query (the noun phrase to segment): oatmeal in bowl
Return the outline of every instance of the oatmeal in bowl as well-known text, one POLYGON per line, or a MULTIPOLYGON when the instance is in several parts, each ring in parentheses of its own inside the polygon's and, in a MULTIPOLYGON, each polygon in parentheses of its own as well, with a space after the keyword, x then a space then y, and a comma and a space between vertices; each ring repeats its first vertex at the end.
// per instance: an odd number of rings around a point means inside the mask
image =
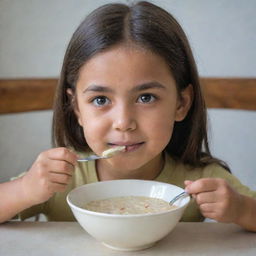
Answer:
POLYGON ((167 211, 171 209, 175 209, 177 206, 169 204, 169 202, 162 200, 163 199, 141 196, 124 196, 120 197, 115 197, 106 199, 89 201, 91 202, 85 204, 84 209, 92 211, 113 214, 120 214, 122 215, 133 214, 158 213, 167 211))

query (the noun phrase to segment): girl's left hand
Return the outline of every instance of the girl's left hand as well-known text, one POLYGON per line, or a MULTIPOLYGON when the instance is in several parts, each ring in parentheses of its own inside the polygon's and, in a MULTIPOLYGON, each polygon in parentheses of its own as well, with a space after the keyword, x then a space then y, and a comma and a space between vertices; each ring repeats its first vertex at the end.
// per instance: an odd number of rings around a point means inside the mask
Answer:
POLYGON ((224 179, 216 178, 204 178, 194 181, 185 180, 185 190, 194 197, 196 201, 199 206, 200 210, 204 217, 208 218, 213 219, 220 222, 236 222, 241 215, 242 208, 242 196, 231 187, 224 179))

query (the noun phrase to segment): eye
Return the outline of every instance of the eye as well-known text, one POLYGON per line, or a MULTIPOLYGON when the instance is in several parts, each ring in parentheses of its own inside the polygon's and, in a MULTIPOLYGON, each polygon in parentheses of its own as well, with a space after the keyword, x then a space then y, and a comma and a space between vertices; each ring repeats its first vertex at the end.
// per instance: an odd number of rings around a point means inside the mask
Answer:
POLYGON ((144 95, 140 95, 138 99, 138 102, 143 103, 150 103, 155 101, 156 99, 156 97, 154 95, 150 94, 142 94, 144 95))
POLYGON ((97 106, 104 106, 110 103, 110 101, 107 97, 103 96, 97 96, 99 97, 95 97, 92 101, 93 104, 97 106))

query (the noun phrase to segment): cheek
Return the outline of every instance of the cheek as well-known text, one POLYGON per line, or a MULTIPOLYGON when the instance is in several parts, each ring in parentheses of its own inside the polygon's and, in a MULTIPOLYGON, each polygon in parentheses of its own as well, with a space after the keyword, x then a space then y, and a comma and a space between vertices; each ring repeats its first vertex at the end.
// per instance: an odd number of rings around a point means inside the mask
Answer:
POLYGON ((104 150, 105 150, 104 146, 102 142, 104 140, 108 127, 107 129, 106 124, 104 121, 103 123, 101 119, 91 117, 89 113, 88 115, 84 115, 82 119, 84 135, 86 141, 90 148, 96 153, 100 153, 104 150))
MULTIPOLYGON (((153 118, 151 122, 144 122, 144 126, 147 131, 148 135, 148 138, 153 142, 155 146, 157 146, 165 148, 165 147, 169 142, 171 138, 173 130, 174 122, 174 117, 170 117, 170 113, 169 115, 165 115, 157 116, 156 117, 154 121, 153 118)), ((154 147, 153 144, 152 147, 154 147)))
POLYGON ((154 129, 156 132, 153 134, 152 135, 155 139, 156 140, 160 143, 168 144, 168 143, 171 138, 173 130, 173 122, 163 121, 161 121, 154 125, 154 128, 152 130, 154 129))
POLYGON ((85 137, 87 141, 92 141, 97 140, 98 137, 102 136, 101 133, 101 127, 102 127, 99 122, 91 120, 88 118, 84 119, 83 120, 83 128, 85 137))

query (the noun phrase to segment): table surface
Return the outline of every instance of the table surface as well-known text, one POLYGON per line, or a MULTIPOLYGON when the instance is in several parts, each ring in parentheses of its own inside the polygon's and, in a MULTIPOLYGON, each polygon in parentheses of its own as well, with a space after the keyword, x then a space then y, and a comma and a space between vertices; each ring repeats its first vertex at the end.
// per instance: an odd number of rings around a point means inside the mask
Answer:
POLYGON ((151 248, 144 250, 133 252, 122 252, 112 250, 104 246, 85 232, 77 222, 20 222, 14 221, 6 223, 0 225, 0 255, 25 256, 33 255, 38 256, 45 255, 49 256, 54 255, 59 255, 63 256, 68 255, 84 255, 96 256, 113 255, 139 255, 152 256, 158 255, 162 256, 167 255, 212 255, 216 256, 225 255, 230 255, 234 256, 239 255, 256 255, 256 233, 243 230, 238 226, 233 224, 211 223, 179 223, 170 234, 151 248))

